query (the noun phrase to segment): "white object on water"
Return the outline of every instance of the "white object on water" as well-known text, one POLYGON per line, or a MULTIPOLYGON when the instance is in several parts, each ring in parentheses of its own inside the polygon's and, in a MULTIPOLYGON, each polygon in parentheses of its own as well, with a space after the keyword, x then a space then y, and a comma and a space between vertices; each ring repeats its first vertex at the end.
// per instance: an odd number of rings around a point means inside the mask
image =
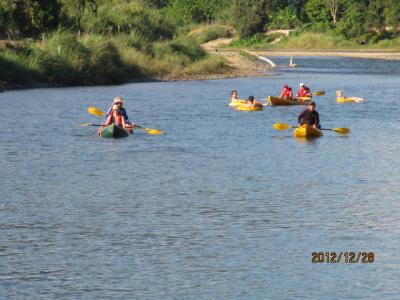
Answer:
POLYGON ((291 57, 289 63, 289 67, 296 67, 297 65, 298 64, 293 64, 293 57, 291 57))
POLYGON ((275 68, 276 66, 276 64, 271 60, 265 57, 257 56, 258 58, 259 59, 264 61, 271 65, 271 66, 275 68))

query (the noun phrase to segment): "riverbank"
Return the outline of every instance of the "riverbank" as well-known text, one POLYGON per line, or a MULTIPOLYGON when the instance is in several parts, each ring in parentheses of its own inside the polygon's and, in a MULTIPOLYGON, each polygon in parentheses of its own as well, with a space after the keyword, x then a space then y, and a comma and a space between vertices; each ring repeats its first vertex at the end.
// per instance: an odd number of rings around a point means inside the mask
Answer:
POLYGON ((217 45, 219 39, 197 45, 195 38, 187 37, 153 44, 151 49, 146 52, 132 47, 130 40, 131 36, 121 36, 117 38, 108 39, 98 36, 84 36, 80 37, 64 32, 57 32, 42 42, 33 41, 14 43, 5 43, 0 49, 0 90, 48 87, 73 86, 110 85, 132 82, 208 80, 243 77, 250 77, 267 76, 268 65, 256 60, 252 60, 236 51, 218 51, 213 45, 217 45))
POLYGON ((372 50, 366 51, 358 50, 360 51, 338 50, 271 50, 251 49, 247 49, 251 52, 257 55, 262 56, 285 56, 289 57, 302 56, 314 56, 337 57, 347 57, 351 58, 372 59, 395 60, 400 60, 400 51, 376 51, 372 50))
MULTIPOLYGON (((232 42, 232 38, 220 38, 215 40, 209 41, 200 45, 200 48, 202 52, 200 61, 193 61, 188 65, 184 67, 180 66, 175 66, 169 62, 163 62, 163 58, 151 59, 147 56, 137 56, 141 53, 129 51, 125 53, 120 49, 122 61, 126 63, 130 68, 123 68, 124 72, 117 82, 113 80, 104 82, 92 81, 83 81, 81 82, 74 80, 70 82, 62 83, 52 81, 46 82, 38 82, 27 80, 24 82, 19 82, 7 81, 7 78, 3 76, 0 82, 0 91, 14 89, 73 86, 85 85, 86 86, 104 84, 114 84, 134 82, 173 81, 210 80, 244 77, 256 77, 269 76, 270 66, 264 62, 242 54, 244 52, 258 56, 270 57, 279 56, 285 56, 289 57, 304 56, 346 57, 367 59, 400 60, 400 51, 366 50, 308 50, 254 49, 249 47, 245 48, 226 48, 232 42), (163 72, 158 72, 154 71, 154 66, 149 65, 152 61, 163 66, 163 72), (139 60, 140 58, 145 59, 149 64, 139 60), (147 70, 147 74, 141 72, 138 70, 147 70)), ((27 74, 13 72, 14 78, 23 78, 27 74)), ((189 49, 188 42, 183 42, 185 49, 189 49)), ((53 78, 57 76, 66 76, 61 71, 62 75, 52 74, 53 78)), ((109 74, 118 74, 116 70, 109 74)), ((3 73, 8 71, 3 68, 3 73)), ((70 73, 68 77, 73 77, 70 73)), ((105 59, 110 56, 106 55, 105 59)), ((32 70, 29 72, 34 74, 32 70)), ((114 65, 113 68, 117 69, 114 65)))

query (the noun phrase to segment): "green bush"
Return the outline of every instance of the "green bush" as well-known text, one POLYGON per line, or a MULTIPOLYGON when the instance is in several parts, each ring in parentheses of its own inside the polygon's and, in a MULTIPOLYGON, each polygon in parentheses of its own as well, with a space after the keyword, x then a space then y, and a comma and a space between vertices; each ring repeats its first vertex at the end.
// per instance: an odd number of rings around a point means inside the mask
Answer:
POLYGON ((307 15, 312 24, 313 23, 327 23, 331 21, 331 18, 329 10, 325 3, 325 0, 308 0, 305 7, 307 15))
POLYGON ((144 36, 150 40, 157 40, 170 38, 173 36, 175 29, 175 24, 169 21, 162 15, 160 10, 148 7, 137 2, 127 2, 120 0, 116 1, 108 1, 98 7, 96 13, 89 11, 82 17, 82 25, 83 29, 89 32, 103 34, 114 34, 123 33, 128 34, 133 31, 137 34, 144 36))
POLYGON ((272 37, 263 33, 259 33, 254 35, 247 38, 243 38, 234 40, 231 44, 230 46, 235 47, 250 47, 257 46, 266 45, 272 41, 273 39, 272 37))
POLYGON ((220 56, 209 56, 201 60, 195 62, 185 69, 185 73, 189 75, 199 75, 224 73, 228 71, 229 69, 228 65, 226 63, 225 59, 220 56))
POLYGON ((302 50, 321 50, 353 48, 357 46, 356 42, 346 40, 343 36, 339 36, 331 33, 301 33, 299 34, 289 35, 289 37, 285 37, 277 43, 269 47, 274 48, 297 49, 302 50))
POLYGON ((220 38, 225 38, 232 37, 233 35, 233 28, 229 26, 216 24, 215 24, 204 27, 200 27, 198 32, 194 29, 193 34, 190 34, 190 36, 195 38, 195 39, 199 44, 206 43, 206 42, 220 38))
POLYGON ((279 11, 271 14, 269 17, 271 21, 269 25, 269 28, 282 29, 291 29, 295 27, 300 24, 300 22, 297 17, 296 9, 292 6, 288 6, 279 11))

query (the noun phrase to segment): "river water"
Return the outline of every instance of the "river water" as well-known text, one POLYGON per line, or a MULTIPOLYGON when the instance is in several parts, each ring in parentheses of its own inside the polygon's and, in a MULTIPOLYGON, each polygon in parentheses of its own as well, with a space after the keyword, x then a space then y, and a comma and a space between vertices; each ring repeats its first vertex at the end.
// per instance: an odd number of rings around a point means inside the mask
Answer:
MULTIPOLYGON (((397 299, 399 294, 400 202, 399 120, 400 62, 338 58, 303 58, 295 60, 301 66, 296 69, 279 69, 273 77, 207 81, 135 83, 121 86, 35 89, 0 93, 3 120, 0 130, 0 299, 108 298, 149 299, 345 299, 397 299), (278 93, 285 82, 295 87, 305 81, 314 91, 324 89, 327 95, 315 98, 324 128, 349 127, 353 131, 347 137, 328 132, 319 140, 303 141, 292 138, 291 131, 275 132, 271 125, 278 121, 294 124, 302 107, 267 107, 261 112, 239 112, 227 107, 230 90, 237 89, 241 97, 253 95, 259 98, 278 93), (94 127, 79 127, 80 123, 102 121, 86 113, 87 106, 97 106, 106 111, 112 97, 124 96, 130 117, 139 125, 161 129, 167 133, 162 136, 150 136, 138 131, 134 136, 120 140, 106 140, 96 136, 94 127), (336 251, 375 252, 375 261, 369 264, 311 263, 311 253, 317 251, 336 251), (349 96, 367 97, 368 102, 359 104, 336 104, 335 88, 341 88, 349 96)), ((287 58, 272 58, 278 64, 287 63, 287 58)))

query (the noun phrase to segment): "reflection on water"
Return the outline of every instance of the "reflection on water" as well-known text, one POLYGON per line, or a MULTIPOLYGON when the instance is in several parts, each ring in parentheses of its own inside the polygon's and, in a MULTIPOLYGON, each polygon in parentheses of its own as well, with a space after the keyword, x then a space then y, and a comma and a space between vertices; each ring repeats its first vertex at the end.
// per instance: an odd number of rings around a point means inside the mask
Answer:
POLYGON ((109 87, 85 87, 13 91, 0 94, 4 119, 0 131, 0 183, 0 299, 53 298, 220 299, 290 299, 397 298, 400 291, 397 283, 399 238, 399 142, 399 63, 336 58, 297 58, 300 68, 280 71, 281 76, 196 82, 140 83, 109 87), (241 97, 253 95, 259 98, 278 94, 284 82, 295 87, 304 81, 315 90, 326 89, 326 95, 315 98, 324 128, 349 127, 353 131, 347 138, 328 131, 319 139, 303 142, 292 137, 292 131, 275 131, 271 125, 277 121, 296 125, 296 118, 304 107, 268 107, 257 113, 239 112, 227 107, 230 90, 238 89, 241 97), (162 129, 166 135, 153 136, 140 132, 124 140, 108 140, 97 138, 94 128, 80 128, 79 123, 101 121, 85 113, 88 105, 106 109, 115 95, 125 96, 129 117, 142 126, 162 129), (313 251, 375 251, 375 263, 370 265, 326 265, 310 263, 313 251), (335 88, 340 88, 348 95, 369 98, 367 103, 339 105, 335 101, 335 88))

